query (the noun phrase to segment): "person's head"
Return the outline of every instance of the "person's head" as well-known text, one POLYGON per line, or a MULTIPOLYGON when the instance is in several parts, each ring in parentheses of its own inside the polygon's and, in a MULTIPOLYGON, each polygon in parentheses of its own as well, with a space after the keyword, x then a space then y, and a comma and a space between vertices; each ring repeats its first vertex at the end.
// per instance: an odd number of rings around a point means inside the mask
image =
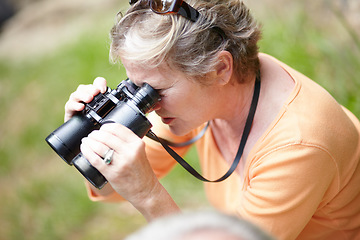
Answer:
POLYGON ((205 84, 211 84, 211 79, 206 78, 207 73, 213 71, 222 61, 222 52, 227 51, 231 57, 230 62, 238 82, 246 81, 247 76, 254 76, 259 67, 257 43, 260 37, 260 31, 248 8, 239 0, 187 0, 186 2, 201 14, 195 22, 177 14, 158 14, 151 10, 147 0, 137 0, 130 8, 124 16, 117 21, 111 32, 111 44, 110 55, 113 61, 124 59, 148 68, 156 67, 163 63, 182 72, 190 78, 196 79, 205 84))
POLYGON ((275 239, 258 227, 251 223, 243 219, 217 212, 207 211, 196 212, 174 215, 158 219, 136 232, 126 238, 125 240, 150 240, 154 239, 159 240, 166 240, 170 239, 175 240, 199 240, 203 239, 212 240, 220 240, 224 239, 231 240, 270 240, 275 239))
MULTIPOLYGON (((240 0, 189 0, 185 2, 199 13, 199 17, 193 21, 179 14, 159 14, 154 12, 150 6, 148 0, 140 0, 133 4, 124 16, 118 20, 111 32, 110 56, 115 62, 120 59, 125 68, 128 76, 135 84, 141 86, 145 81, 160 93, 162 99, 156 112, 169 127, 172 132, 177 135, 184 135, 205 122, 218 118, 232 118, 228 113, 234 111, 229 102, 234 100, 228 91, 234 91, 233 84, 248 83, 254 79, 259 67, 257 42, 259 38, 260 32, 248 9, 240 0)), ((159 4, 167 1, 160 0, 159 4)), ((238 91, 234 94, 239 95, 238 91)))

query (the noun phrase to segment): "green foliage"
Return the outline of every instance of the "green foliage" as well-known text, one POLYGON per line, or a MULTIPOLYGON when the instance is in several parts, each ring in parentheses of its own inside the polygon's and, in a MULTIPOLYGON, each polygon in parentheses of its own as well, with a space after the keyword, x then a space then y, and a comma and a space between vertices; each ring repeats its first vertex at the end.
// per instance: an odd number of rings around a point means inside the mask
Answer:
POLYGON ((263 39, 260 43, 260 50, 277 58, 317 82, 330 92, 335 98, 340 103, 348 108, 359 117, 360 115, 360 99, 358 92, 360 85, 359 74, 360 76, 360 50, 358 45, 349 37, 350 33, 345 29, 338 26, 329 25, 330 30, 323 26, 316 26, 313 21, 306 15, 305 11, 300 11, 291 15, 291 18, 277 17, 266 19, 266 23, 263 27, 263 39))
MULTIPOLYGON (((91 202, 87 196, 81 175, 73 168, 64 163, 50 148, 44 140, 47 135, 63 122, 64 104, 72 91, 80 84, 90 84, 97 75, 103 76, 109 80, 109 86, 114 87, 125 77, 124 71, 121 67, 109 64, 108 55, 107 35, 94 38, 84 35, 79 42, 59 49, 57 53, 47 57, 19 64, 10 63, 5 60, 0 61, 1 110, 0 159, 0 176, 2 197, 0 201, 0 235, 2 239, 83 239, 88 229, 83 226, 95 225, 95 229, 88 232, 95 232, 97 227, 93 219, 105 212, 107 206, 91 202), (79 235, 79 230, 84 232, 79 235)), ((121 217, 116 218, 114 213, 113 222, 122 221, 124 226, 122 232, 133 230, 135 226, 142 224, 142 220, 126 221, 121 217)), ((133 213, 125 215, 127 219, 136 218, 143 218, 133 213)), ((99 223, 99 227, 103 227, 103 223, 99 223)))
MULTIPOLYGON (((96 76, 105 77, 108 81, 108 85, 113 88, 126 77, 124 69, 120 66, 110 64, 108 56, 108 36, 104 35, 90 38, 86 33, 78 42, 59 49, 55 54, 29 62, 18 64, 9 63, 5 60, 0 60, 1 111, 0 154, 0 189, 2 196, 0 200, 0 238, 11 239, 120 239, 144 224, 145 220, 133 207, 125 204, 116 205, 112 204, 94 203, 89 200, 85 191, 83 177, 74 168, 69 166, 57 156, 45 142, 46 136, 63 122, 64 104, 79 84, 90 84, 96 76)), ((162 181, 169 189, 180 206, 193 206, 200 204, 195 202, 200 198, 204 199, 201 183, 189 177, 183 169, 176 167, 174 171, 162 181), (183 197, 189 194, 188 189, 194 193, 192 199, 183 197)), ((196 155, 192 149, 192 156, 196 155)), ((197 164, 194 158, 193 163, 197 164)))
MULTIPOLYGON (((109 80, 109 87, 114 87, 125 78, 124 69, 120 66, 110 64, 108 60, 108 36, 104 30, 104 34, 85 33, 78 41, 62 47, 52 55, 19 64, 11 63, 4 59, 0 60, 0 122, 1 126, 0 131, 0 239, 120 239, 146 222, 129 204, 115 204, 93 203, 87 197, 83 184, 83 178, 74 168, 67 165, 48 147, 44 140, 47 135, 63 122, 64 105, 70 94, 81 83, 90 84, 96 76, 102 76, 109 80)), ((260 44, 261 50, 278 58, 323 85, 341 103, 360 116, 360 101, 357 93, 360 83, 360 66, 359 49, 355 49, 351 43, 343 44, 337 37, 316 27, 301 11, 289 20, 274 17, 267 19, 263 27, 263 39, 260 44)), ((207 205, 202 187, 202 183, 192 177, 178 165, 171 174, 161 181, 180 206, 194 208, 207 205)), ((196 153, 193 148, 187 158, 199 170, 196 160, 196 153)))

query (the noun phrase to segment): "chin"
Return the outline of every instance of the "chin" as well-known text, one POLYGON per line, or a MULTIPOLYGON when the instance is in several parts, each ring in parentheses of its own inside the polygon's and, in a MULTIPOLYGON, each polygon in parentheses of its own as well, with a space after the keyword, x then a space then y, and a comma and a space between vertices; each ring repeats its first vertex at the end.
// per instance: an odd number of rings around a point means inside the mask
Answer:
POLYGON ((169 126, 170 131, 175 135, 178 136, 182 136, 186 135, 190 133, 192 129, 186 129, 182 127, 174 126, 169 126))
POLYGON ((189 134, 194 130, 202 126, 202 124, 197 125, 193 124, 187 124, 184 122, 180 122, 184 124, 179 124, 179 122, 173 122, 172 124, 168 125, 170 132, 177 136, 184 136, 189 134))

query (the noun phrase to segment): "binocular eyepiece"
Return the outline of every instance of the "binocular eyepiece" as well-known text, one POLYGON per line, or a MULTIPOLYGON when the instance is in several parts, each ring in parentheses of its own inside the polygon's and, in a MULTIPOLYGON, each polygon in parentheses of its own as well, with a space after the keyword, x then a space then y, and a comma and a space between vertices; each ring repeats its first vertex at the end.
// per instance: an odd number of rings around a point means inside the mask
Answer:
POLYGON ((128 79, 119 84, 116 89, 112 89, 108 88, 107 93, 98 93, 91 102, 85 105, 85 109, 60 126, 47 137, 46 141, 52 148, 64 161, 70 165, 74 165, 81 174, 93 185, 100 190, 107 182, 106 178, 94 167, 87 160, 80 151, 81 139, 89 135, 92 131, 100 128, 103 124, 110 123, 119 123, 130 129, 139 137, 143 138, 152 126, 145 116, 160 99, 159 95, 149 84, 145 83, 142 87, 138 87, 128 79))

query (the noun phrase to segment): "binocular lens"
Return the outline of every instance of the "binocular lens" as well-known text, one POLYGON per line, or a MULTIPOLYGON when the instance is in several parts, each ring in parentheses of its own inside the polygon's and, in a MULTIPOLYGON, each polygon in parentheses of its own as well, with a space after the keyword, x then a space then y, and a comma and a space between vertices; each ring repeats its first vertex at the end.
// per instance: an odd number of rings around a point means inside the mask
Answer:
POLYGON ((88 180, 91 184, 99 189, 101 189, 107 182, 106 178, 94 167, 90 164, 88 160, 80 153, 72 161, 77 170, 88 180))
POLYGON ((72 165, 72 159, 80 153, 80 149, 81 139, 87 136, 94 130, 100 128, 100 125, 95 120, 84 115, 74 115, 70 120, 66 122, 50 134, 46 139, 48 143, 57 154, 65 161, 70 165, 72 165))

